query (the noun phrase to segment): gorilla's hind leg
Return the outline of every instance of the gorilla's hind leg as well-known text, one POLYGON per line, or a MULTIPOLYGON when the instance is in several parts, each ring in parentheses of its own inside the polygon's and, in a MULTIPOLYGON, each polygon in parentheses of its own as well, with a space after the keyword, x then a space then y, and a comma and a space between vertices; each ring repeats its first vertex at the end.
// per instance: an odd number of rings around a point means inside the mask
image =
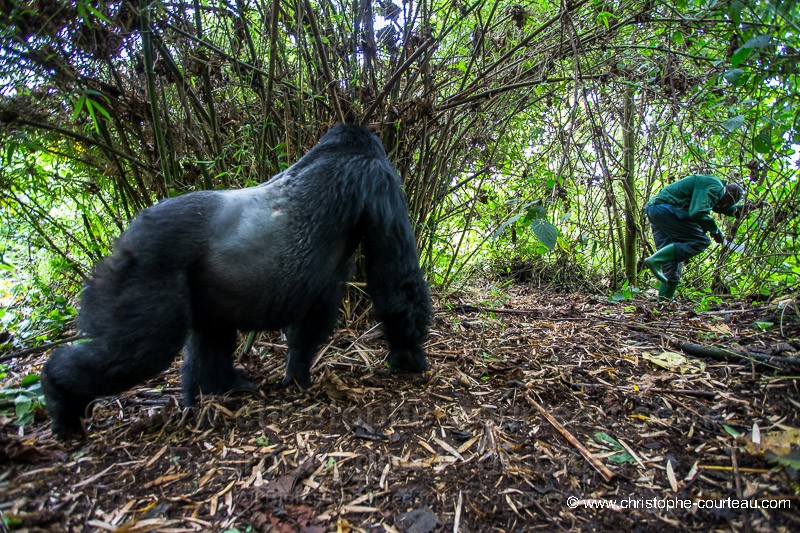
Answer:
POLYGON ((99 345, 95 346, 88 344, 77 344, 55 350, 52 355, 46 363, 42 372, 42 384, 46 397, 46 406, 51 418, 51 426, 53 434, 60 439, 64 440, 75 434, 83 434, 83 428, 80 419, 85 416, 86 409, 95 396, 90 393, 92 386, 78 386, 83 384, 80 367, 70 362, 94 358, 86 352, 96 351, 99 345), (84 390, 87 394, 79 392, 84 390))
POLYGON ((96 398, 116 394, 132 387, 158 374, 168 367, 183 345, 189 325, 188 291, 185 285, 185 277, 179 273, 154 279, 132 272, 127 279, 112 279, 110 284, 107 277, 93 278, 83 293, 79 321, 87 337, 70 346, 55 350, 43 368, 42 381, 54 434, 63 440, 83 430, 80 420, 90 402, 96 398))
POLYGON ((185 406, 194 406, 199 395, 219 394, 236 390, 255 392, 258 388, 246 379, 243 372, 233 367, 232 358, 236 345, 236 330, 233 326, 207 325, 200 326, 196 325, 192 330, 185 351, 185 357, 182 368, 182 384, 185 406))
POLYGON ((58 438, 65 439, 83 430, 80 420, 90 402, 96 398, 116 394, 132 387, 158 374, 166 369, 179 351, 183 342, 183 335, 179 330, 171 333, 171 338, 160 334, 155 327, 149 333, 151 337, 158 339, 157 343, 144 341, 133 337, 123 337, 120 331, 114 339, 87 339, 71 346, 55 350, 42 370, 42 382, 53 432, 58 438))

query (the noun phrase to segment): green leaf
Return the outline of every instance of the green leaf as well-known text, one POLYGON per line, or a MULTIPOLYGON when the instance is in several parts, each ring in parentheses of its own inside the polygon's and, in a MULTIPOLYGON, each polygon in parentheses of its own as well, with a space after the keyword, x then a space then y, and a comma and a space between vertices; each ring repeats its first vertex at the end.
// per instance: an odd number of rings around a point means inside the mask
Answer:
POLYGON ((99 111, 107 120, 111 120, 109 112, 102 106, 98 102, 87 98, 87 105, 95 109, 93 110, 99 111))
POLYGON ((40 377, 36 374, 30 374, 26 376, 21 380, 21 386, 26 387, 35 383, 39 382, 40 377))
POLYGON ((785 466, 789 467, 795 470, 800 470, 800 453, 796 447, 789 451, 786 455, 779 455, 770 450, 767 450, 764 455, 765 459, 772 463, 776 463, 785 466))
POLYGON ((728 434, 734 437, 739 437, 742 433, 736 429, 730 426, 726 425, 723 424, 722 427, 728 434))
POLYGON ((608 461, 615 463, 625 463, 634 464, 636 461, 627 450, 623 447, 621 443, 606 433, 602 432, 595 434, 594 439, 597 442, 610 445, 612 449, 619 452, 611 456, 607 457, 608 461))
POLYGON ((79 115, 83 107, 84 103, 86 99, 84 95, 81 95, 77 101, 75 105, 75 107, 71 120, 76 120, 76 119, 79 115))
POLYGON ((90 12, 97 18, 103 21, 103 22, 110 23, 109 19, 101 12, 96 8, 92 6, 87 3, 86 5, 86 9, 90 12))
POLYGON ((623 292, 618 290, 609 297, 609 301, 614 302, 612 303, 617 303, 621 302, 625 300, 625 296, 623 292))
POLYGON ((763 34, 757 36, 750 39, 744 43, 741 48, 750 49, 757 48, 761 48, 767 46, 771 43, 772 37, 769 35, 763 34))
POLYGON ((21 394, 15 398, 14 402, 15 406, 15 411, 17 418, 22 418, 33 409, 33 403, 32 399, 28 396, 21 394))
POLYGON ((606 29, 609 29, 610 26, 609 19, 616 18, 611 12, 603 11, 597 14, 596 21, 597 24, 605 26, 606 29))
POLYGON ((534 205, 526 212, 525 217, 525 222, 531 221, 537 219, 542 219, 546 218, 547 211, 545 207, 540 205, 534 205))
POLYGON ((737 115, 739 116, 732 117, 722 123, 722 127, 727 131, 732 132, 742 127, 744 123, 744 115, 737 115))
POLYGON ((558 229, 552 224, 544 218, 537 218, 531 221, 530 226, 539 241, 551 251, 554 249, 557 243, 558 235, 558 229))
POLYGON ((6 153, 6 166, 10 166, 14 157, 15 152, 18 147, 18 143, 14 142, 9 142, 7 146, 6 153))
POLYGON ((753 147, 754 151, 758 153, 767 154, 772 151, 772 146, 771 129, 768 125, 760 131, 756 136, 753 141, 753 147))
POLYGON ((498 227, 498 229, 492 234, 491 240, 496 240, 499 236, 506 228, 512 224, 516 223, 522 216, 521 214, 517 214, 509 219, 498 227))
POLYGON ((751 48, 747 48, 741 47, 731 56, 730 62, 732 66, 736 67, 745 59, 751 54, 752 50, 751 48))
POLYGON ((736 68, 729 70, 723 75, 724 79, 730 83, 735 86, 739 86, 741 78, 744 73, 743 69, 736 68))
POLYGON ((599 432, 595 434, 594 439, 597 442, 603 444, 610 444, 615 447, 622 448, 621 444, 615 439, 606 433, 604 432, 599 432))
POLYGON ((730 4, 729 11, 730 16, 732 21, 734 25, 738 25, 741 20, 741 13, 745 5, 742 0, 732 0, 730 4))
POLYGON ((773 322, 765 321, 756 321, 755 323, 761 330, 765 330, 774 325, 774 323, 773 322))

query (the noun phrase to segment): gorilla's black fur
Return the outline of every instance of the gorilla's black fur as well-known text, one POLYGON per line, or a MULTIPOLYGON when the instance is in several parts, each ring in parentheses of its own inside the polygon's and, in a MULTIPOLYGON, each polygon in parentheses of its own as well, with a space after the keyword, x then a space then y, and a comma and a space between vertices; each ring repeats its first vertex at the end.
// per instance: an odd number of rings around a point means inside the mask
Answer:
POLYGON ((164 201, 141 212, 118 240, 113 254, 98 263, 81 296, 79 326, 87 339, 54 351, 41 372, 54 434, 64 439, 83 429, 80 420, 92 399, 121 392, 165 370, 185 345, 182 379, 185 404, 192 405, 200 393, 211 394, 251 386, 232 366, 237 331, 286 328, 289 348, 284 383, 309 387, 311 359, 335 326, 340 298, 340 285, 351 271, 352 255, 359 242, 364 249, 368 291, 390 347, 389 368, 421 373, 429 367, 422 346, 432 316, 429 294, 421 272, 400 180, 376 135, 356 125, 340 125, 333 127, 311 151, 284 172, 259 186, 240 190, 196 192, 164 201))

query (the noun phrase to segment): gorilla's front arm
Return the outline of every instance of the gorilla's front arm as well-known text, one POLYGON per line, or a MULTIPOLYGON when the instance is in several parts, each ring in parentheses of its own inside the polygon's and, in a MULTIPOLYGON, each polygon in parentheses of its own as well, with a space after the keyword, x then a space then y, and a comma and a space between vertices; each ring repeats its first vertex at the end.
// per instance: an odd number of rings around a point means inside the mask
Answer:
POLYGON ((95 397, 118 393, 164 370, 184 346, 182 377, 185 404, 192 405, 200 393, 211 394, 251 386, 232 366, 237 330, 287 329, 289 351, 284 382, 309 386, 311 360, 336 325, 341 284, 348 276, 354 250, 363 241, 369 292, 390 344, 389 367, 420 373, 428 368, 422 345, 432 316, 428 290, 418 265, 414 239, 398 177, 376 136, 362 127, 345 125, 332 128, 319 144, 289 169, 262 185, 242 190, 196 192, 164 201, 140 213, 118 241, 113 254, 98 263, 81 296, 79 326, 87 340, 55 351, 42 370, 43 382, 54 433, 62 439, 82 430, 80 418, 95 397))

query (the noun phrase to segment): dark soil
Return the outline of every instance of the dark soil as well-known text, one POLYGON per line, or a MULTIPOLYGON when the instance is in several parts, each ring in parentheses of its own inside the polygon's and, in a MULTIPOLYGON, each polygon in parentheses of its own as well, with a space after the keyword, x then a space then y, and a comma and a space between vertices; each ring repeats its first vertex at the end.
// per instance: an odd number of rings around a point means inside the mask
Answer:
MULTIPOLYGON (((645 358, 663 354, 668 338, 789 358, 798 356, 800 329, 796 300, 756 304, 736 303, 698 312, 691 304, 660 304, 644 300, 613 304, 594 296, 517 289, 515 293, 439 303, 428 346, 432 368, 425 376, 386 376, 384 342, 367 317, 352 310, 315 367, 313 388, 305 392, 279 386, 285 348, 278 335, 263 336, 239 362, 261 386, 261 394, 206 398, 196 410, 180 407, 177 362, 167 374, 121 396, 96 402, 85 440, 60 443, 52 439, 46 415, 22 429, 5 419, 0 430, 0 509, 6 524, 38 530, 183 531, 376 531, 685 530, 797 531, 800 527, 800 477, 783 463, 799 464, 797 434, 785 430, 800 427, 800 366, 785 366, 782 360, 764 365, 688 357, 682 369, 665 370, 645 358), (789 440, 783 448, 762 443, 775 433, 789 440), (763 502, 784 508, 743 509, 741 503, 763 502), (621 510, 589 508, 598 501, 618 503, 621 510)), ((11 361, 15 378, 37 370, 45 355, 11 361)))

